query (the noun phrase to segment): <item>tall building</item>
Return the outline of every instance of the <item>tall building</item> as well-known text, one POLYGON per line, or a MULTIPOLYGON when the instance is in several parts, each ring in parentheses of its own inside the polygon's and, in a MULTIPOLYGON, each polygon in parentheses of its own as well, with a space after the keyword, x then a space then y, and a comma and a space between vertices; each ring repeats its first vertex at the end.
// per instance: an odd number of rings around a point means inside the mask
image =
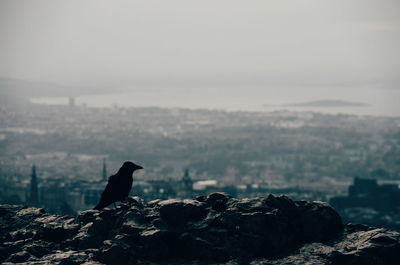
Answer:
POLYGON ((39 202, 38 197, 38 184, 36 172, 36 168, 35 163, 32 167, 31 179, 30 184, 30 192, 29 203, 34 206, 37 206, 39 202))
POLYGON ((107 181, 108 178, 107 173, 106 163, 106 159, 104 157, 103 162, 102 175, 102 179, 103 181, 107 181))
POLYGON ((185 169, 184 174, 181 181, 182 185, 182 189, 184 194, 183 195, 187 198, 192 196, 193 190, 193 182, 191 178, 190 177, 189 173, 189 169, 185 169))

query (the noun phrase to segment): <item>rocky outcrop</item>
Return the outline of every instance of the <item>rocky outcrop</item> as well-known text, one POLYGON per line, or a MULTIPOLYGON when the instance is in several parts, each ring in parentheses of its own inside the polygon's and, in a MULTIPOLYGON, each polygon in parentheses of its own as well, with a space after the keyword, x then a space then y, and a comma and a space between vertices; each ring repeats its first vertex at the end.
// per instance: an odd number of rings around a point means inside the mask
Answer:
POLYGON ((340 216, 327 204, 320 202, 293 201, 284 196, 248 199, 234 199, 223 193, 214 193, 206 197, 199 197, 194 200, 156 200, 145 204, 137 197, 131 197, 115 209, 91 210, 80 213, 77 218, 46 214, 43 209, 6 205, 0 205, 0 262, 7 264, 21 263, 26 264, 342 264, 397 264, 400 259, 400 234, 380 228, 373 228, 361 225, 342 225, 340 216))

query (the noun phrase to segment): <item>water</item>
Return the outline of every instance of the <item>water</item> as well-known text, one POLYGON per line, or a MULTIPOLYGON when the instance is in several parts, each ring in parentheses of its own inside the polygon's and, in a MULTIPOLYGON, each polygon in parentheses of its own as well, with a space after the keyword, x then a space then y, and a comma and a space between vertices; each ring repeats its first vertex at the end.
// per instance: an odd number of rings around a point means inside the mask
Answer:
MULTIPOLYGON (((235 111, 271 111, 276 110, 309 111, 333 114, 342 113, 360 115, 385 116, 400 116, 400 90, 394 89, 359 88, 333 87, 331 88, 301 88, 297 89, 289 88, 250 88, 244 89, 212 88, 206 89, 202 88, 145 90, 132 91, 121 93, 116 93, 80 96, 75 99, 77 104, 85 104, 92 107, 110 107, 114 106, 133 107, 146 107, 153 106, 170 108, 174 107, 196 109, 215 109, 235 111), (340 100, 366 103, 372 105, 365 107, 317 107, 313 106, 301 107, 278 106, 281 104, 286 104, 308 102, 318 100, 328 100, 340 100)), ((50 104, 68 104, 68 98, 32 98, 31 101, 35 103, 50 104)))

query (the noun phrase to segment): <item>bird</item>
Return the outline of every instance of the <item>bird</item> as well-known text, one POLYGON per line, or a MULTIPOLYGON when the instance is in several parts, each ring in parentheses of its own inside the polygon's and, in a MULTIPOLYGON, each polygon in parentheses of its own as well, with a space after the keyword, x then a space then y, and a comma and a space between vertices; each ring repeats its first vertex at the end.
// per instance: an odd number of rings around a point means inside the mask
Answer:
POLYGON ((102 194, 99 202, 94 208, 94 210, 100 210, 106 207, 111 204, 116 202, 125 200, 128 196, 132 186, 133 180, 132 173, 137 170, 143 169, 143 167, 127 160, 118 171, 117 173, 109 177, 108 182, 102 194))

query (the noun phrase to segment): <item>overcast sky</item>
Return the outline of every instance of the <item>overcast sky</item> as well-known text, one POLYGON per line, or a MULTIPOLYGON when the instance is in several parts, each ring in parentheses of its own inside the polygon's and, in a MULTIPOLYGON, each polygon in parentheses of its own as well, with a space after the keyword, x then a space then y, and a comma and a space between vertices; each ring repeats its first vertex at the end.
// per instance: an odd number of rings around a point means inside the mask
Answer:
POLYGON ((210 0, 110 1, 97 0, 85 1, 64 1, 46 0, 28 1, 0 0, 0 77, 56 82, 61 84, 98 85, 130 87, 183 87, 195 84, 199 86, 244 86, 329 86, 333 85, 358 86, 371 86, 390 89, 399 87, 400 51, 400 0, 326 0, 258 1, 210 0))

